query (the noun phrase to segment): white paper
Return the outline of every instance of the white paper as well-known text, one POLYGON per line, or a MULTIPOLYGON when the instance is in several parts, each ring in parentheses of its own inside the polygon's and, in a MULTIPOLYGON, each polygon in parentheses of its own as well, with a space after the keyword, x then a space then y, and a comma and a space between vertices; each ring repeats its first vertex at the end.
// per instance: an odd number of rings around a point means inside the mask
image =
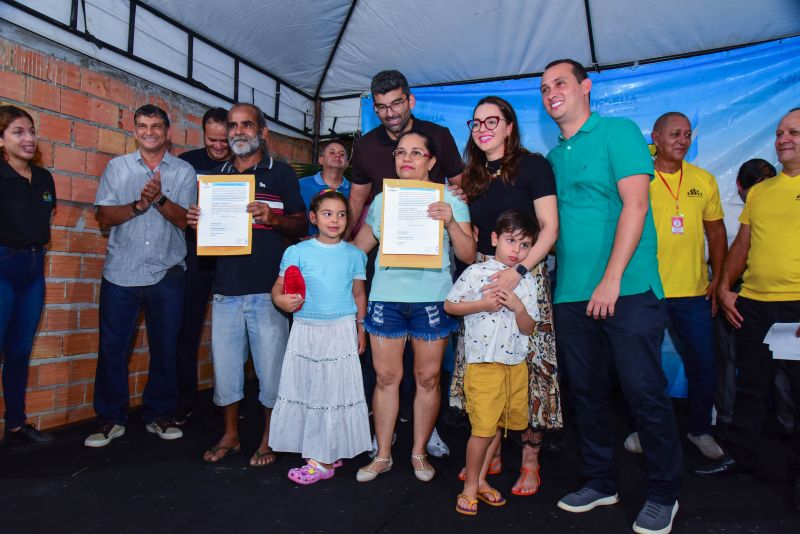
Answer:
POLYGON ((241 182, 214 182, 210 183, 200 182, 199 187, 198 203, 200 210, 197 232, 198 246, 247 246, 249 238, 249 229, 251 222, 251 215, 246 211, 250 196, 250 184, 246 181, 241 182))
POLYGON ((800 360, 800 339, 796 336, 800 323, 776 323, 772 325, 764 339, 764 343, 768 344, 773 354, 773 359, 792 360, 800 360))
POLYGON ((384 193, 384 203, 383 226, 381 233, 382 252, 386 254, 406 254, 435 255, 439 254, 439 226, 440 222, 429 217, 427 210, 429 205, 439 201, 439 189, 386 187, 384 193))

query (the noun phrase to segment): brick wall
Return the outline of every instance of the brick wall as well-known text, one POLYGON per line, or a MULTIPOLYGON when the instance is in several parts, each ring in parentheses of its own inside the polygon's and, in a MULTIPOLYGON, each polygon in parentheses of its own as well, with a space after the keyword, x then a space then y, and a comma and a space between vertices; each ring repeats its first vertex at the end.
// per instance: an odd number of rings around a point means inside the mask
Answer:
MULTIPOLYGON (((29 422, 45 429, 93 417, 92 401, 98 342, 98 309, 99 285, 106 247, 106 238, 97 226, 92 205, 100 177, 108 161, 115 156, 133 151, 136 147, 132 133, 134 109, 145 103, 157 104, 168 111, 172 124, 172 152, 176 154, 202 145, 201 117, 206 108, 198 103, 24 31, 25 38, 17 40, 0 37, 0 103, 24 107, 34 118, 44 165, 52 172, 56 183, 58 202, 46 266, 46 305, 34 344, 26 399, 29 422)), ((144 325, 139 323, 130 364, 131 405, 138 405, 147 378, 148 354, 144 325)), ((310 162, 311 143, 271 133, 270 148, 277 156, 290 161, 310 162)), ((208 319, 203 332, 198 364, 201 388, 211 387, 213 377, 210 356, 210 333, 208 319)), ((5 407, 0 397, 0 418, 5 407)))

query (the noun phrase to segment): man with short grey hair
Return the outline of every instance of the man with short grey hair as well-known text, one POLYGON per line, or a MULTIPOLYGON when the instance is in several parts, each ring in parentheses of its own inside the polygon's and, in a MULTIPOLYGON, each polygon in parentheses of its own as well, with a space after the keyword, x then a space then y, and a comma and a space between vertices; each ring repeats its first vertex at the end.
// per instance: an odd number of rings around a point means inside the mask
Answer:
POLYGON ((134 117, 134 132, 139 148, 136 152, 115 158, 110 162, 102 175, 95 202, 98 222, 110 231, 99 299, 99 329, 100 339, 94 393, 94 408, 99 417, 98 428, 84 441, 87 447, 102 447, 124 434, 127 420, 126 408, 129 400, 127 363, 140 312, 144 310, 149 352, 149 375, 142 397, 144 407, 143 416, 147 431, 169 441, 183 436, 171 417, 177 401, 176 352, 178 333, 181 323, 185 283, 184 274, 186 210, 196 197, 196 177, 192 165, 171 155, 167 150, 170 133, 170 121, 163 109, 153 105, 144 105, 136 110, 134 117))
MULTIPOLYGON (((238 422, 239 405, 244 396, 244 365, 250 353, 259 383, 259 399, 264 411, 265 424, 260 444, 249 460, 252 467, 262 467, 274 463, 277 457, 268 444, 271 414, 276 401, 283 359, 289 332, 289 321, 274 305, 271 298, 271 289, 277 278, 286 240, 303 237, 306 229, 306 214, 296 175, 289 165, 272 157, 267 146, 268 127, 263 112, 254 104, 238 103, 231 107, 227 115, 228 140, 234 157, 214 172, 221 174, 255 175, 255 200, 245 208, 252 216, 252 250, 249 255, 218 256, 213 291, 212 316, 212 351, 215 381, 214 403, 223 408, 224 432, 219 441, 203 454, 205 462, 216 463, 241 449, 238 422)), ((197 206, 191 206, 187 214, 188 223, 194 228, 202 214, 197 206)))

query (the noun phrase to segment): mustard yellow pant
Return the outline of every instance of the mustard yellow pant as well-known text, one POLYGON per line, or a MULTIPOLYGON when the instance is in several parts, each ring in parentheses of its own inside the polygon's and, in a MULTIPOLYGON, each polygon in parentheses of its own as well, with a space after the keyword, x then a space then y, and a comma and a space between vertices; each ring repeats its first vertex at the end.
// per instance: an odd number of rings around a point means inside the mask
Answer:
POLYGON ((528 375, 527 363, 523 361, 519 364, 511 365, 492 363, 467 364, 464 381, 466 408, 472 429, 471 434, 478 437, 494 437, 499 426, 510 430, 525 430, 528 425, 528 406, 529 402, 528 375))

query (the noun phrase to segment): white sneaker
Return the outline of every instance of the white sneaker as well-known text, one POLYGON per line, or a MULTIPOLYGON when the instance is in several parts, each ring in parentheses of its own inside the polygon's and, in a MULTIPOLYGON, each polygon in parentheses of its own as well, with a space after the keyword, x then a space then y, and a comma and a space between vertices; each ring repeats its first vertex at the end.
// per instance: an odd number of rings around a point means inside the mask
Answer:
POLYGON ((637 432, 634 432, 627 436, 624 442, 624 446, 625 450, 631 453, 638 454, 642 454, 643 450, 640 442, 639 437, 637 432))
POLYGON ((184 435, 182 431, 170 417, 159 417, 150 423, 146 424, 146 428, 147 432, 157 434, 161 439, 170 440, 181 438, 184 435))
POLYGON ((688 440, 696 446, 705 457, 714 460, 718 460, 724 456, 724 452, 714 439, 710 434, 695 435, 687 434, 688 440))
POLYGON ((84 442, 85 446, 96 448, 102 447, 110 443, 112 440, 125 434, 125 427, 106 421, 100 423, 95 432, 87 437, 84 442))
POLYGON ((430 455, 439 458, 441 458, 450 454, 449 448, 441 438, 438 433, 438 432, 435 426, 426 447, 426 452, 430 455))
MULTIPOLYGON (((368 455, 371 458, 375 458, 377 454, 378 448, 377 439, 375 434, 373 434, 372 439, 372 447, 368 455)), ((394 445, 396 441, 397 435, 396 433, 393 433, 392 441, 392 445, 394 445)))

